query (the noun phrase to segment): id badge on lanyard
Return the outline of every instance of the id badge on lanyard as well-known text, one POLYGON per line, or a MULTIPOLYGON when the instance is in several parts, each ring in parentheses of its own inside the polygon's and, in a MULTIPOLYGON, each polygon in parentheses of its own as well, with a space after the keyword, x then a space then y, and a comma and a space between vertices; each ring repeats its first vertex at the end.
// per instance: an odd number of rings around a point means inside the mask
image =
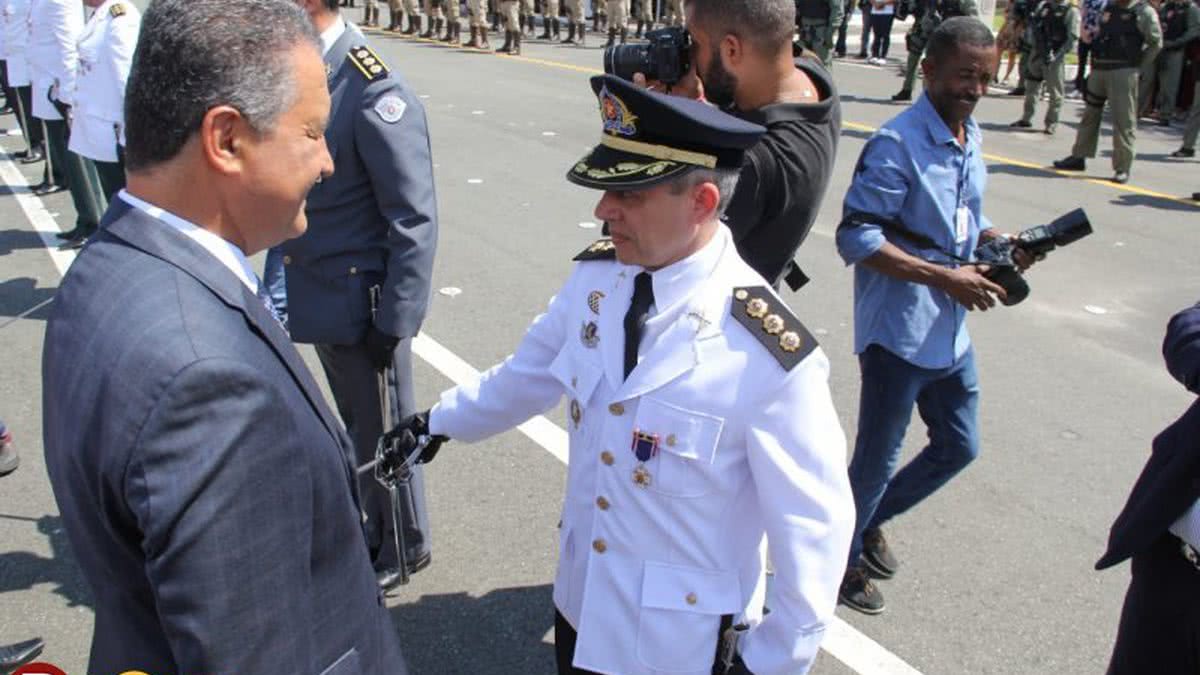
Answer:
POLYGON ((956 233, 955 240, 957 244, 961 245, 968 241, 970 232, 970 214, 967 206, 959 206, 956 211, 956 233))

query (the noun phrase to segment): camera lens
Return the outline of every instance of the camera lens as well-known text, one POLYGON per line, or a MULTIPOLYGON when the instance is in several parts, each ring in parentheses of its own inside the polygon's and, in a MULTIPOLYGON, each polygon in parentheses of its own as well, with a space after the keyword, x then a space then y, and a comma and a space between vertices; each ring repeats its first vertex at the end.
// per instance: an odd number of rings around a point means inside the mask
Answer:
POLYGON ((642 72, 649 76, 655 72, 649 45, 616 45, 612 47, 606 48, 603 59, 605 72, 631 82, 635 73, 642 72))

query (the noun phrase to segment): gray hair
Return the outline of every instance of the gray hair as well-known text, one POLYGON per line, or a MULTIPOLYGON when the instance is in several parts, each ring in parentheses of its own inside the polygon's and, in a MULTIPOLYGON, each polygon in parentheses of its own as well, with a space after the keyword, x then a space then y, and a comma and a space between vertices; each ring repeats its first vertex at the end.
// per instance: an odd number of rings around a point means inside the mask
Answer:
POLYGON ((794 0, 686 0, 687 16, 692 24, 698 24, 705 32, 718 39, 725 34, 732 34, 757 46, 760 52, 773 55, 786 48, 790 50, 795 31, 796 11, 794 0))
POLYGON ((257 134, 270 133, 281 114, 296 103, 298 92, 290 57, 294 47, 307 43, 320 52, 320 41, 308 17, 293 0, 154 0, 144 15, 126 91, 125 112, 127 131, 126 161, 129 171, 143 170, 174 158, 199 129, 206 114, 214 107, 228 105, 239 111, 257 134))
POLYGON ((981 21, 974 17, 962 16, 947 19, 940 24, 931 35, 927 46, 926 57, 936 63, 940 63, 948 56, 964 46, 988 49, 995 45, 995 39, 990 29, 981 21))
POLYGON ((707 169, 698 167, 670 180, 666 183, 669 193, 677 195, 704 183, 712 183, 717 186, 720 196, 716 214, 718 218, 723 216, 734 195, 740 175, 740 169, 707 169))

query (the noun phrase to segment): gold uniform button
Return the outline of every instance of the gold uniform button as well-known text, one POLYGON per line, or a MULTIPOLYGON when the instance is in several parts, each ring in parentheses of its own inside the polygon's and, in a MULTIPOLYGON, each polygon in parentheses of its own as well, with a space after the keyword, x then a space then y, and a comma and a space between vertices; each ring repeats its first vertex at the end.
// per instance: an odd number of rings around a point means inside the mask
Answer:
POLYGON ((610 503, 603 496, 599 496, 596 501, 597 506, 602 510, 608 510, 610 507, 610 503))
POLYGON ((613 403, 608 408, 610 413, 615 416, 619 416, 623 415, 625 411, 624 406, 620 403, 613 403))
POLYGON ((603 554, 607 549, 606 542, 602 539, 595 539, 592 544, 593 549, 598 553, 603 554))
POLYGON ((285 255, 283 258, 283 262, 285 265, 289 265, 293 262, 290 256, 285 255))
POLYGON ((695 593, 689 593, 685 599, 688 605, 695 605, 699 599, 695 593))
POLYGON ((601 461, 606 465, 610 466, 614 464, 615 459, 611 452, 603 451, 600 456, 601 461))
POLYGON ((349 270, 349 274, 353 275, 357 275, 358 271, 357 267, 352 266, 349 270))

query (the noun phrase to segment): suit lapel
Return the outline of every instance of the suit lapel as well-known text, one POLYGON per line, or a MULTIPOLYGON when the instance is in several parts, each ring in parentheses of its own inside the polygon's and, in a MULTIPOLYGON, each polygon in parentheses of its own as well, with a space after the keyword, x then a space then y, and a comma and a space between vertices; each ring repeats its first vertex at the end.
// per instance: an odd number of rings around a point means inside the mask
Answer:
POLYGON ((180 269, 205 286, 225 304, 243 314, 250 325, 269 345, 286 367, 345 456, 346 447, 340 425, 334 419, 310 372, 288 337, 260 300, 234 275, 200 246, 170 226, 116 198, 104 218, 104 230, 133 246, 180 269))

